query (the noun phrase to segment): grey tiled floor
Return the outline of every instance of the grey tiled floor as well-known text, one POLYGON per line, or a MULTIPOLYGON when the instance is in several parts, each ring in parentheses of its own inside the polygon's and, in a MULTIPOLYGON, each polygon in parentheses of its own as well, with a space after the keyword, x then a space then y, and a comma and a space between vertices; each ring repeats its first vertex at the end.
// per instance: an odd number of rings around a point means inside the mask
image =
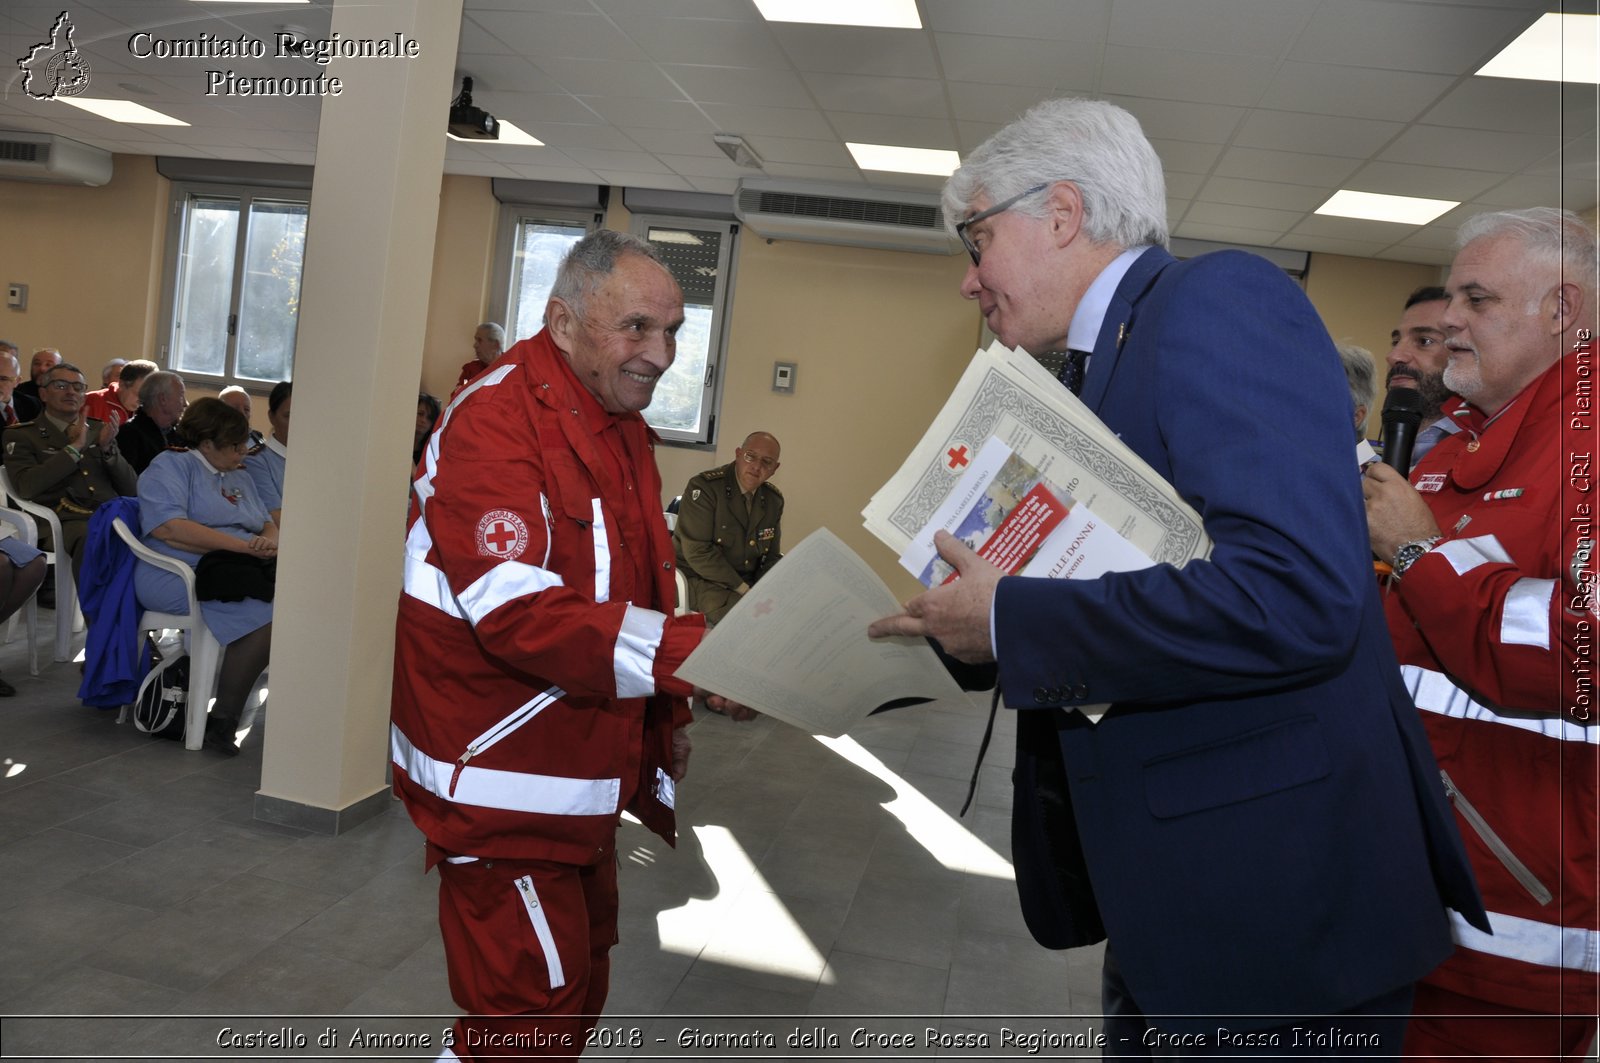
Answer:
MULTIPOLYGON (((77 666, 53 663, 29 678, 20 642, 0 647, 0 669, 20 691, 0 704, 0 1009, 6 1015, 2 1053, 111 1058, 260 1058, 265 1053, 217 1047, 217 1032, 292 1029, 313 1039, 324 1029, 428 1032, 434 1046, 453 1013, 436 925, 436 879, 423 875, 421 838, 399 806, 336 838, 256 822, 250 813, 261 767, 259 735, 234 760, 145 737, 76 701, 77 666)), ((769 719, 742 725, 711 715, 696 724, 690 774, 679 790, 680 842, 675 851, 632 822, 619 833, 622 906, 607 1025, 641 1042, 594 1054, 739 1058, 741 1052, 678 1045, 682 1031, 773 1031, 778 1039, 820 1025, 832 1030, 988 1032, 993 1046, 1002 1017, 1093 1012, 1098 1000, 1098 949, 1054 954, 1033 945, 1020 921, 1007 867, 1011 720, 1003 713, 972 812, 956 820, 987 705, 910 708, 870 720, 836 749, 769 719)), ((1087 1020, 1063 1017, 1010 1022, 1024 1029, 1081 1030, 1087 1020)), ((367 1050, 367 1058, 432 1058, 435 1049, 367 1050)), ((875 1049, 856 1053, 919 1059, 921 1052, 875 1049)))

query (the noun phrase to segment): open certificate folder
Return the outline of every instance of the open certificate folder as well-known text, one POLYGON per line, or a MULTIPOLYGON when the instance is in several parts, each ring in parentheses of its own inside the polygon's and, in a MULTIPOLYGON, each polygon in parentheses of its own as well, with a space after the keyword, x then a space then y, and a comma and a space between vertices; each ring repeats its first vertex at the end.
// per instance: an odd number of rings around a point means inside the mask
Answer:
POLYGON ((878 708, 893 702, 966 698, 924 639, 904 638, 871 641, 865 633, 871 621, 902 609, 895 595, 859 556, 824 527, 807 536, 761 579, 704 639, 675 675, 811 733, 837 737, 878 708))

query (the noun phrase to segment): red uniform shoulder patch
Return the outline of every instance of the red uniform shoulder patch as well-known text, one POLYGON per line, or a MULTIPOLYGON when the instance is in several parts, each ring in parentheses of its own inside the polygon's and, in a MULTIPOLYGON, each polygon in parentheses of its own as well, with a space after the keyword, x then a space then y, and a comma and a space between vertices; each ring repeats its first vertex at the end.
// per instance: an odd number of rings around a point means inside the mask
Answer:
POLYGON ((529 543, 528 529, 520 516, 510 510, 496 509, 487 512, 481 517, 476 529, 476 538, 479 555, 512 561, 521 555, 529 543))

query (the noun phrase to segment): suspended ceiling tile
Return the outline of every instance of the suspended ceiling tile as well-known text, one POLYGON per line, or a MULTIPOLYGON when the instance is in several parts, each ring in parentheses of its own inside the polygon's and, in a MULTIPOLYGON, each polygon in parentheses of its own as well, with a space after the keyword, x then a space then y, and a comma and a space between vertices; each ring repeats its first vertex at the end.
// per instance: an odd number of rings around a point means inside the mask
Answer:
POLYGON ((574 95, 680 99, 686 97, 668 76, 658 67, 645 63, 618 63, 606 61, 545 56, 536 62, 537 69, 545 74, 563 90, 574 95))
POLYGON ((1198 196, 1212 202, 1245 206, 1255 206, 1303 213, 1316 208, 1326 201, 1332 189, 1295 184, 1230 177, 1213 176, 1206 181, 1198 196))
POLYGON ((1405 129, 1401 123, 1342 116, 1320 115, 1271 110, 1255 110, 1244 121, 1232 142, 1239 146, 1351 157, 1367 157, 1380 150, 1405 129))
POLYGON ((513 54, 523 55, 537 62, 541 58, 553 56, 640 62, 648 58, 638 44, 627 36, 609 17, 596 13, 504 11, 475 11, 472 19, 487 32, 501 40, 513 54))
POLYGON ((493 92, 479 93, 474 91, 474 104, 503 120, 508 120, 531 133, 535 132, 530 126, 550 123, 571 124, 599 124, 605 121, 593 106, 604 102, 603 98, 579 98, 566 93, 511 93, 493 92))
MULTIPOLYGON (((1496 176, 1482 171, 1464 170, 1438 166, 1412 165, 1388 162, 1369 162, 1343 182, 1342 187, 1360 191, 1391 195, 1452 200, 1468 199, 1497 182, 1496 176)), ((1455 161, 1446 156, 1440 161, 1455 161)))
POLYGON ((805 139, 830 139, 835 137, 834 131, 820 112, 810 108, 784 108, 741 104, 703 103, 702 107, 719 131, 739 133, 748 136, 758 134, 805 139))
POLYGON ((1273 242, 1279 234, 1275 231, 1250 229, 1236 226, 1212 225, 1185 220, 1171 233, 1174 237, 1262 247, 1273 246, 1273 242))
POLYGON ((1279 65, 1262 102, 1284 111, 1336 115, 1405 122, 1413 121, 1455 84, 1455 78, 1436 74, 1380 69, 1369 66, 1344 66, 1321 62, 1285 62, 1279 65))
POLYGON ((892 77, 939 78, 941 70, 928 34, 876 27, 843 27, 788 23, 772 23, 769 28, 783 54, 774 62, 783 62, 783 55, 799 71, 842 73, 892 77))
POLYGON ((1020 39, 987 35, 939 33, 936 39, 944 77, 957 81, 1023 86, 1053 90, 1063 86, 1079 86, 1090 90, 1097 84, 1102 62, 1099 48, 1094 42, 1081 40, 1020 39))
POLYGON ((453 90, 460 88, 460 76, 471 76, 474 80, 474 97, 483 92, 494 91, 525 93, 553 93, 562 91, 562 86, 520 56, 478 52, 458 54, 455 67, 456 77, 453 90))
POLYGON ((687 130, 632 127, 621 127, 621 131, 640 147, 647 151, 659 155, 674 154, 726 158, 709 135, 687 130))
POLYGON ((1254 178, 1262 174, 1271 174, 1281 182, 1335 188, 1362 163, 1360 159, 1236 147, 1226 150, 1214 171, 1218 176, 1254 178))
POLYGON ((1187 0, 1177 5, 1168 0, 1119 0, 1113 7, 1108 43, 1158 48, 1185 49, 1239 55, 1280 56, 1290 46, 1317 6, 1317 0, 1187 0))
POLYGON ((1171 197, 1179 197, 1187 200, 1196 198, 1202 185, 1206 182, 1206 178, 1201 174, 1177 172, 1169 172, 1164 175, 1167 195, 1171 197))
POLYGON ((1192 204, 1186 216, 1186 221, 1204 225, 1237 227, 1266 231, 1282 232, 1291 228, 1306 217, 1302 212, 1282 211, 1253 207, 1197 202, 1192 204))
POLYGON ((948 107, 942 82, 936 80, 874 77, 839 74, 807 74, 801 75, 823 110, 872 114, 941 119, 948 117, 948 107))
POLYGON ((953 126, 947 121, 935 119, 835 112, 830 112, 829 119, 843 142, 883 144, 908 147, 955 150, 953 126))
POLYGON ((633 187, 669 190, 694 191, 694 187, 688 180, 673 174, 661 174, 653 172, 633 172, 596 168, 595 172, 604 182, 615 188, 633 187))
POLYGON ((1005 3, 975 3, 970 0, 919 0, 926 26, 938 32, 975 33, 1029 39, 1071 40, 1075 39, 1104 40, 1109 28, 1111 0, 1009 0, 1005 3))
MULTIPOLYGON (((759 13, 748 0, 585 0, 607 14, 616 17, 636 15, 659 15, 689 18, 712 18, 760 21, 759 13)), ((498 0, 504 4, 516 4, 522 0, 498 0)))
POLYGON ((1101 85, 1104 93, 1111 94, 1232 106, 1252 106, 1261 101, 1272 79, 1273 71, 1270 65, 1242 61, 1236 56, 1130 47, 1106 46, 1101 85))
POLYGON ((1408 129, 1376 156, 1379 160, 1400 163, 1428 165, 1447 159, 1457 168, 1503 172, 1514 172, 1539 161, 1561 147, 1560 137, 1531 134, 1418 125, 1408 129))
POLYGON ((1222 152, 1220 144, 1207 144, 1176 140, 1159 140, 1151 139, 1151 143, 1161 160, 1163 168, 1169 175, 1176 173, 1203 175, 1209 172, 1222 152))
POLYGON ((1457 76, 1471 72, 1535 21, 1536 15, 1528 12, 1387 2, 1380 0, 1323 0, 1288 58, 1310 62, 1326 62, 1457 76))
POLYGON ((1335 237, 1322 237, 1305 234, 1291 234, 1279 240, 1274 246, 1294 250, 1338 254, 1355 257, 1373 257, 1388 244, 1380 242, 1343 239, 1335 237))
POLYGON ((1244 108, 1170 99, 1150 99, 1116 96, 1107 96, 1108 101, 1124 108, 1136 117, 1147 137, 1221 143, 1229 143, 1238 126, 1249 112, 1244 108))
POLYGON ((716 131, 714 124, 699 107, 688 101, 614 97, 585 97, 583 103, 601 119, 618 127, 650 128, 663 131, 708 132, 716 131))
POLYGON ((759 176, 761 171, 739 167, 720 153, 716 158, 702 156, 658 154, 656 157, 678 175, 687 178, 719 178, 735 181, 744 176, 759 176))
POLYGON ((810 140, 762 136, 749 138, 750 144, 764 161, 770 163, 798 163, 842 167, 854 167, 854 160, 848 151, 836 140, 810 140))
POLYGON ((616 20, 619 27, 648 57, 656 62, 704 65, 733 65, 763 68, 787 68, 789 61, 764 22, 660 17, 656 16, 623 16, 616 20))
POLYGON ((1429 265, 1447 266, 1451 259, 1451 253, 1423 248, 1396 245, 1390 248, 1376 252, 1372 257, 1380 259, 1429 265))
POLYGON ((788 70, 757 70, 745 68, 679 65, 663 65, 659 68, 678 85, 689 98, 701 103, 723 103, 759 106, 804 108, 814 105, 811 96, 798 75, 788 70))
POLYGON ((1488 77, 1473 77, 1465 80, 1422 116, 1422 121, 1429 125, 1543 135, 1575 135, 1594 128, 1596 111, 1594 88, 1550 82, 1488 77))

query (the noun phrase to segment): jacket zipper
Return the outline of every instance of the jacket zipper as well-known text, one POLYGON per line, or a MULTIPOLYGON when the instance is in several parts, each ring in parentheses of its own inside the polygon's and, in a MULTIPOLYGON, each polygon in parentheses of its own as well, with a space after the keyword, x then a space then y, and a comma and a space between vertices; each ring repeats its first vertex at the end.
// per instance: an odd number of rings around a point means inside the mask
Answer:
POLYGON ((453 799, 459 779, 464 769, 472 758, 491 747, 530 721, 551 703, 564 696, 565 691, 558 687, 551 687, 494 725, 490 729, 468 744, 465 751, 458 759, 452 773, 447 795, 453 799))
POLYGON ((1440 774, 1446 792, 1458 811, 1510 873, 1540 905, 1548 905, 1552 899, 1551 891, 1517 857, 1476 809, 1456 787, 1447 772, 1441 769, 1440 774))

